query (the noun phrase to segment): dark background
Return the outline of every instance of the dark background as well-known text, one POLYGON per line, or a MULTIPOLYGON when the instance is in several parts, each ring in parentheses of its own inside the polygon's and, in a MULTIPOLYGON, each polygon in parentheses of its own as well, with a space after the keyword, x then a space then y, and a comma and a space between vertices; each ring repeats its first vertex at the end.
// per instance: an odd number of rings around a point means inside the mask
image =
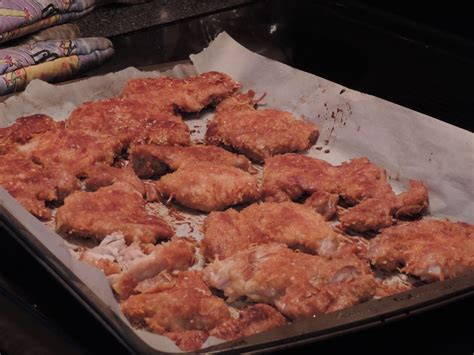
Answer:
MULTIPOLYGON (((200 52, 219 31, 225 30, 244 45, 257 52, 355 89, 375 95, 427 114, 471 131, 474 105, 472 85, 474 77, 474 26, 468 6, 460 1, 434 3, 425 1, 410 2, 396 1, 217 1, 156 1, 131 8, 108 6, 78 21, 83 33, 110 36, 117 50, 114 58, 89 76, 133 66, 144 66, 184 60, 192 53, 200 52)), ((124 353, 122 346, 97 323, 4 229, 0 229, 3 253, 0 259, 0 354, 43 354, 124 353)), ((473 354, 473 333, 474 297, 385 325, 291 350, 291 352, 384 354, 389 353, 473 354)))

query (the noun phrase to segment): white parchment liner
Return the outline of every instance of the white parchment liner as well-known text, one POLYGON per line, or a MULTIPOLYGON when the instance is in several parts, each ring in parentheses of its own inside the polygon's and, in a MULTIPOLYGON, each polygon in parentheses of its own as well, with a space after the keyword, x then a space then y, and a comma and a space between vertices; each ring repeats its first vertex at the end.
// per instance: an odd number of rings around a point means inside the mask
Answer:
MULTIPOLYGON (((473 223, 474 219, 474 141, 472 133, 430 117, 375 97, 345 88, 337 84, 258 55, 244 48, 223 32, 203 52, 190 56, 194 66, 177 66, 168 74, 180 77, 213 70, 227 73, 243 85, 244 90, 253 89, 259 94, 266 93, 265 104, 269 107, 290 111, 318 124, 321 130, 321 135, 316 145, 305 154, 334 163, 365 155, 375 163, 386 168, 396 191, 400 191, 409 179, 421 179, 429 186, 432 215, 473 223)), ((126 81, 132 78, 158 76, 159 72, 141 72, 133 67, 122 71, 59 86, 55 86, 38 80, 32 81, 24 92, 0 104, 0 127, 9 126, 17 117, 38 113, 47 114, 59 120, 65 119, 74 108, 87 101, 102 99, 119 94, 126 81)), ((107 281, 102 272, 78 261, 68 252, 61 237, 57 235, 28 213, 0 187, 0 203, 5 207, 94 292, 116 313, 128 324, 121 313, 107 281)), ((192 235, 199 239, 203 215, 184 214, 185 221, 173 221, 173 214, 167 215, 167 209, 158 205, 155 210, 178 228, 178 235, 192 235)), ((168 338, 140 330, 134 330, 142 339, 157 350, 179 352, 179 348, 168 338)), ((201 140, 205 133, 206 122, 212 114, 204 114, 200 118, 186 121, 193 132, 193 139, 201 140)), ((221 341, 211 337, 205 345, 213 345, 221 341)))

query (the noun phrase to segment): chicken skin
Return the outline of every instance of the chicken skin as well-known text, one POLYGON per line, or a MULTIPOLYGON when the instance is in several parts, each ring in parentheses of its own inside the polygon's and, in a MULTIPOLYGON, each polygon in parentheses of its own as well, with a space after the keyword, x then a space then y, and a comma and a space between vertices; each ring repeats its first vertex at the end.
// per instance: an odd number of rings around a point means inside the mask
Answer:
POLYGON ((149 255, 136 259, 128 265, 127 269, 120 274, 113 284, 113 288, 121 299, 127 299, 131 294, 138 293, 150 293, 154 281, 152 278, 164 271, 186 270, 195 262, 195 247, 193 242, 184 238, 176 238, 168 242, 157 245, 149 255), (146 281, 151 278, 151 282, 146 281))
POLYGON ((140 79, 134 79, 129 81, 126 85, 122 93, 122 97, 140 100, 145 100, 151 102, 160 111, 167 114, 173 114, 177 111, 188 112, 188 113, 199 112, 210 105, 216 104, 236 91, 240 89, 240 85, 227 75, 219 72, 209 72, 194 76, 184 79, 178 79, 167 77, 140 79))
POLYGON ((267 244, 254 246, 239 252, 224 260, 216 260, 204 269, 204 278, 209 286, 222 290, 230 301, 246 296, 248 300, 255 302, 262 302, 274 305, 280 312, 292 319, 296 319, 334 311, 349 307, 372 298, 375 292, 375 279, 367 263, 356 257, 349 257, 342 259, 328 259, 324 257, 295 252, 281 244, 267 244))
POLYGON ((199 162, 206 162, 221 165, 231 166, 248 171, 250 167, 250 161, 244 156, 233 154, 221 148, 213 146, 197 145, 185 147, 173 146, 137 145, 132 148, 129 155, 132 163, 133 168, 140 178, 151 178, 163 175, 171 170, 174 171, 182 167, 190 165, 199 162))
POLYGON ((276 203, 267 202, 258 204, 253 204, 239 212, 233 209, 229 209, 223 212, 213 212, 206 218, 204 226, 204 237, 202 241, 202 251, 208 262, 216 259, 225 259, 255 244, 261 244, 274 242, 286 244, 288 247, 301 249, 304 251, 329 257, 343 257, 353 254, 365 254, 365 249, 343 236, 335 232, 322 216, 306 206, 290 202, 276 203))
POLYGON ((220 165, 215 165, 211 163, 196 163, 192 165, 187 165, 170 174, 163 176, 156 184, 157 191, 165 198, 172 198, 181 204, 189 208, 205 212, 224 209, 230 206, 243 203, 252 202, 259 197, 258 181, 255 177, 244 171, 235 167, 220 165))
POLYGON ((174 232, 167 223, 158 217, 147 214, 145 210, 145 202, 140 193, 127 183, 117 183, 110 186, 104 187, 95 192, 88 192, 80 191, 72 194, 64 200, 64 205, 58 208, 56 218, 56 230, 61 233, 86 238, 101 240, 111 233, 116 232, 122 233, 129 244, 135 240, 145 243, 154 243, 160 239, 170 239, 174 232))
POLYGON ((252 104, 254 93, 250 91, 246 94, 238 94, 225 100, 217 107, 215 116, 209 124, 206 134, 206 143, 227 147, 242 153, 255 162, 262 162, 268 157, 278 154, 305 150, 315 143, 319 134, 319 130, 317 126, 309 122, 297 119, 290 113, 272 109, 258 110, 254 108, 252 104))
POLYGON ((195 271, 184 271, 175 276, 171 275, 155 288, 155 292, 133 295, 121 303, 121 309, 125 315, 133 324, 147 328, 156 333, 168 336, 176 342, 184 350, 194 350, 199 349, 208 336, 208 332, 223 322, 230 319, 230 310, 223 300, 213 295, 202 279, 201 274, 195 271))
POLYGON ((90 102, 84 104, 75 109, 71 114, 66 123, 67 129, 79 129, 102 134, 110 134, 119 139, 126 147, 133 143, 149 143, 161 145, 188 145, 190 142, 190 133, 188 127, 179 116, 163 113, 149 100, 135 100, 120 98, 112 98, 103 100, 90 102))
POLYGON ((465 273, 474 271, 474 226, 466 223, 436 220, 432 219, 425 219, 420 221, 410 222, 385 229, 377 236, 370 241, 368 255, 371 262, 375 267, 385 270, 398 270, 416 276, 425 281, 431 281, 442 280, 455 277, 465 273))
POLYGON ((15 123, 8 127, 0 128, 0 154, 4 154, 10 151, 15 150, 17 146, 27 143, 31 139, 36 136, 47 131, 54 130, 62 127, 64 123, 54 121, 51 117, 41 114, 37 114, 35 115, 27 116, 16 119, 15 123))
POLYGON ((4 187, 20 204, 36 217, 43 220, 47 220, 51 218, 51 210, 47 208, 45 203, 55 201, 62 200, 67 194, 79 188, 79 182, 74 176, 64 171, 56 169, 46 168, 34 163, 23 155, 16 153, 9 153, 4 155, 0 155, 0 186, 4 187))
POLYGON ((59 129, 46 132, 32 139, 26 144, 19 147, 18 150, 28 156, 35 162, 45 167, 61 169, 79 177, 84 176, 87 169, 97 164, 111 164, 120 151, 122 147, 118 139, 111 136, 106 136, 85 131, 64 129, 59 129))

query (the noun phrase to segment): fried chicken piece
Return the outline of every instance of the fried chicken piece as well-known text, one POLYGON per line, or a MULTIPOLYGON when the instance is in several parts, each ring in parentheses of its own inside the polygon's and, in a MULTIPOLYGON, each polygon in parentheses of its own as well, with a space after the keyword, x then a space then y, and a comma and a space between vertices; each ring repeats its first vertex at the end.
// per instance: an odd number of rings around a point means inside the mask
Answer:
POLYGON ((206 136, 207 143, 231 148, 245 155, 255 162, 262 162, 268 157, 278 154, 305 150, 315 143, 319 134, 319 129, 315 124, 302 120, 296 119, 291 113, 272 109, 258 110, 247 102, 253 100, 254 93, 250 92, 245 95, 240 95, 226 99, 218 106, 214 117, 208 125, 206 136), (223 108, 218 107, 223 104, 223 108))
POLYGON ((254 244, 261 244, 274 242, 283 243, 292 248, 299 248, 304 251, 329 257, 347 256, 356 253, 364 254, 365 250, 347 238, 335 232, 329 224, 325 222, 323 217, 306 206, 290 202, 278 203, 265 202, 267 203, 253 204, 239 212, 233 209, 229 209, 223 212, 213 212, 206 218, 204 226, 204 237, 201 244, 204 255, 208 261, 227 258, 244 249, 254 244))
POLYGON ((108 277, 109 282, 113 285, 119 278, 123 270, 125 272, 138 263, 137 260, 144 258, 151 254, 157 246, 149 243, 134 242, 128 246, 124 236, 120 233, 115 232, 108 235, 101 241, 99 245, 81 252, 79 256, 79 260, 102 270, 108 277))
POLYGON ((263 304, 256 304, 247 307, 239 312, 239 317, 236 319, 230 319, 220 324, 215 328, 210 331, 210 335, 226 340, 231 340, 252 335, 266 331, 276 327, 280 327, 286 324, 286 320, 279 312, 269 305, 263 304))
POLYGON ((92 266, 102 270, 106 276, 108 276, 120 273, 122 269, 119 260, 119 255, 127 246, 124 237, 118 233, 113 233, 103 239, 98 246, 82 251, 79 256, 79 260, 92 266))
POLYGON ((133 147, 130 152, 130 157, 133 168, 139 177, 144 178, 153 178, 164 174, 171 170, 174 171, 182 167, 193 164, 197 162, 205 162, 212 163, 219 165, 233 166, 248 171, 251 165, 249 160, 243 156, 239 155, 233 154, 219 147, 200 145, 196 145, 187 147, 171 146, 141 145, 133 147))
POLYGON ((318 191, 323 191, 333 194, 338 194, 347 204, 352 205, 372 197, 379 197, 394 194, 387 180, 385 171, 371 162, 366 158, 356 158, 337 166, 333 166, 325 161, 297 154, 286 154, 266 159, 265 165, 263 190, 266 200, 275 201, 296 200, 306 195, 310 195, 318 191))
POLYGON ((406 217, 410 217, 420 215, 426 212, 429 206, 429 197, 428 190, 424 183, 420 181, 414 180, 410 180, 409 185, 409 190, 398 195, 396 197, 391 207, 391 213, 397 218, 406 217))
POLYGON ((156 183, 157 191, 165 198, 173 198, 181 204, 187 207, 201 211, 208 212, 216 210, 221 210, 233 205, 255 201, 260 195, 257 178, 240 169, 231 166, 215 165, 211 163, 196 163, 192 165, 186 165, 175 172, 164 176, 156 183))
POLYGON ((37 114, 35 115, 27 116, 16 119, 15 123, 8 127, 0 128, 0 154, 4 154, 11 150, 15 150, 18 145, 21 145, 26 143, 35 136, 48 131, 57 129, 62 127, 63 123, 54 121, 51 117, 41 114, 37 114))
POLYGON ((242 86, 227 75, 219 72, 208 72, 202 74, 184 79, 178 79, 167 77, 140 79, 134 79, 129 81, 126 85, 122 93, 122 97, 148 101, 154 104, 158 110, 164 113, 173 114, 176 110, 187 112, 199 112, 206 107, 210 105, 216 104, 236 91, 242 86))
POLYGON ((128 183, 130 185, 142 195, 145 195, 145 188, 141 180, 137 176, 132 168, 129 166, 122 168, 118 168, 105 165, 96 165, 87 169, 85 173, 86 176, 85 183, 86 190, 95 191, 102 187, 108 186, 118 182, 128 183))
MULTIPOLYGON (((136 286, 144 280, 152 278, 164 271, 185 270, 189 268, 195 261, 195 247, 193 242, 184 238, 175 238, 172 241, 155 246, 153 251, 145 257, 136 259, 128 266, 127 270, 123 271, 113 284, 113 288, 121 299, 127 299, 132 293, 137 293, 136 286)), ((145 293, 150 293, 153 289, 148 287, 145 293)), ((141 293, 145 290, 142 284, 141 293)))
POLYGON ((361 232, 375 231, 392 225, 391 208, 391 203, 390 199, 376 198, 370 198, 350 209, 339 217, 339 221, 341 222, 341 227, 345 230, 351 230, 361 232))
POLYGON ((216 260, 204 269, 204 279, 212 287, 223 290, 229 302, 244 296, 251 301, 272 304, 282 313, 292 319, 296 319, 339 310, 370 299, 375 293, 375 280, 368 264, 357 257, 349 257, 342 259, 328 259, 324 257, 295 252, 281 244, 265 244, 255 246, 239 252, 224 260, 216 260))
POLYGON ((78 180, 73 176, 64 171, 56 169, 45 168, 39 165, 34 163, 22 154, 12 152, 4 155, 0 155, 0 185, 6 189, 19 203, 31 213, 42 220, 47 220, 51 218, 51 211, 44 203, 61 200, 69 193, 74 190, 79 188, 78 180))
POLYGON ((197 330, 186 330, 188 331, 171 332, 167 332, 163 334, 176 343, 177 346, 183 351, 193 351, 198 350, 202 348, 203 344, 209 336, 208 332, 197 330))
POLYGON ((190 142, 190 134, 188 126, 183 122, 181 118, 175 115, 162 113, 159 108, 149 100, 137 100, 121 98, 112 98, 98 101, 88 102, 76 108, 69 117, 66 123, 67 128, 72 129, 79 129, 104 134, 110 134, 119 139, 126 147, 133 143, 147 143, 173 145, 188 145, 190 142))
POLYGON ((370 241, 368 253, 368 257, 374 266, 383 270, 398 270, 416 276, 426 281, 432 281, 448 279, 474 270, 474 226, 466 223, 427 219, 411 222, 385 229, 377 236, 370 241))
POLYGON ((337 206, 339 201, 339 194, 332 194, 322 190, 313 193, 310 197, 305 200, 304 205, 309 206, 314 209, 317 213, 321 214, 326 220, 332 220, 336 214, 337 210, 337 206))
POLYGON ((170 276, 170 281, 166 283, 162 289, 157 292, 133 295, 121 303, 121 308, 126 317, 135 325, 144 326, 156 333, 168 336, 174 340, 178 340, 178 345, 184 350, 198 350, 207 337, 209 331, 230 318, 229 309, 223 300, 213 295, 202 279, 201 274, 195 271, 182 271, 176 276, 170 276), (205 333, 196 333, 196 331, 205 333))
POLYGON ((19 151, 29 156, 34 162, 46 167, 61 169, 79 177, 84 176, 87 169, 99 163, 110 164, 113 162, 114 158, 121 150, 121 145, 118 139, 110 136, 106 136, 78 130, 60 129, 46 132, 32 139, 26 144, 19 147, 19 151))
POLYGON ((88 192, 80 191, 72 194, 64 200, 64 205, 58 208, 56 218, 56 230, 61 233, 86 238, 101 240, 111 233, 116 232, 122 233, 129 244, 135 240, 145 243, 154 243, 159 239, 170 239, 174 232, 167 223, 158 217, 147 214, 145 210, 145 202, 140 193, 127 183, 117 183, 110 186, 104 187, 95 192, 88 192))
POLYGON ((344 213, 339 219, 341 223, 341 227, 346 230, 352 230, 360 232, 375 231, 391 226, 393 222, 392 215, 398 218, 418 216, 427 211, 429 204, 428 190, 424 184, 420 181, 411 180, 409 190, 398 195, 388 194, 383 198, 370 198, 362 202, 344 213))

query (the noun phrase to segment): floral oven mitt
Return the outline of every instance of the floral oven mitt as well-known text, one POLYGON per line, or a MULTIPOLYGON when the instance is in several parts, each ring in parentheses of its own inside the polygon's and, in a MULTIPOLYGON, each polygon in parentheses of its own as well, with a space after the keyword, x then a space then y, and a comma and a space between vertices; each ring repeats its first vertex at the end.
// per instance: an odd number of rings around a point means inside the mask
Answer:
POLYGON ((60 40, 54 40, 46 41, 15 47, 0 49, 0 95, 5 95, 16 91, 23 90, 30 81, 34 79, 41 79, 50 82, 55 82, 68 79, 79 73, 101 64, 114 53, 112 44, 107 38, 82 38, 84 39, 60 40))
POLYGON ((133 4, 144 2, 147 0, 0 0, 0 43, 32 33, 51 26, 71 21, 84 15, 101 5, 112 3, 133 4))

